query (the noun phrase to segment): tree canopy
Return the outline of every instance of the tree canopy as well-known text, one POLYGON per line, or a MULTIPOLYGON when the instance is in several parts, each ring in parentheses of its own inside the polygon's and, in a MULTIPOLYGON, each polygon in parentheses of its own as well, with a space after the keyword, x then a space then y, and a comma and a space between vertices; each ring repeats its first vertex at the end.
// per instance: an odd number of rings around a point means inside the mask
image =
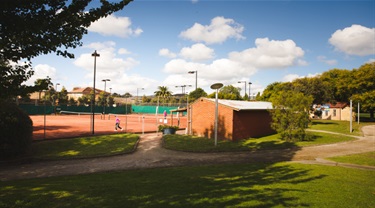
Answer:
POLYGON ((120 10, 132 0, 122 0, 115 3, 109 3, 111 1, 101 0, 98 7, 93 7, 90 3, 94 0, 76 0, 72 1, 66 0, 30 0, 26 1, 22 0, 4 0, 0 2, 1 11, 0 16, 1 23, 0 34, 2 38, 0 44, 0 59, 5 60, 18 61, 22 59, 30 59, 39 55, 54 52, 65 57, 74 58, 73 54, 67 51, 68 48, 74 48, 82 45, 81 39, 87 32, 87 28, 91 23, 116 11, 120 10))
POLYGON ((68 48, 75 48, 82 45, 81 39, 87 32, 87 28, 91 23, 116 11, 120 10, 132 0, 119 0, 116 2, 104 0, 90 4, 93 0, 32 0, 4 0, 0 2, 0 49, 0 93, 0 99, 3 100, 28 93, 35 89, 29 88, 21 83, 27 80, 33 75, 33 71, 31 67, 31 59, 42 54, 47 54, 53 52, 64 57, 74 58, 74 54, 68 52, 68 48), (24 60, 28 62, 19 63, 24 60), (99 5, 95 7, 92 5, 99 5))
POLYGON ((366 112, 369 112, 372 119, 374 118, 374 114, 375 108, 374 104, 375 94, 375 62, 368 63, 361 66, 357 69, 350 70, 344 69, 332 69, 323 73, 317 77, 297 79, 291 82, 276 82, 268 85, 261 96, 256 99, 261 100, 270 101, 274 97, 284 91, 292 91, 296 93, 300 92, 307 96, 312 96, 313 100, 312 103, 317 104, 344 102, 348 103, 351 98, 355 102, 359 102, 362 107, 361 109, 366 112))
MULTIPOLYGON (((218 97, 220 99, 237 100, 241 100, 242 98, 240 94, 240 88, 236 87, 235 87, 232 85, 228 85, 223 87, 219 90, 218 97)), ((212 94, 208 95, 209 98, 213 98, 215 97, 215 93, 210 93, 212 94)))
POLYGON ((201 97, 206 97, 207 95, 207 93, 201 88, 197 88, 197 89, 189 93, 189 101, 192 102, 201 97))
POLYGON ((273 96, 271 100, 274 108, 271 112, 273 121, 272 126, 280 135, 281 139, 291 142, 305 140, 306 138, 305 128, 307 128, 309 120, 309 111, 311 103, 313 99, 311 95, 307 96, 300 92, 296 93, 292 91, 281 91, 278 95, 273 96))

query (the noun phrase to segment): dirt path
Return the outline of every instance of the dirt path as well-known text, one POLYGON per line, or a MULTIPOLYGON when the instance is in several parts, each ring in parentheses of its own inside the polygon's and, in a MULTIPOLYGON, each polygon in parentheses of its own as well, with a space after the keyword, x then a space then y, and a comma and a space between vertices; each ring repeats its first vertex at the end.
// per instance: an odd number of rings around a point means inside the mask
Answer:
POLYGON ((327 145, 281 150, 256 151, 252 152, 228 153, 191 153, 168 150, 161 147, 161 135, 155 134, 148 134, 142 135, 139 145, 136 151, 131 154, 108 157, 85 159, 54 161, 36 162, 24 164, 14 164, 10 165, 0 164, 0 181, 13 180, 27 178, 35 178, 57 176, 83 174, 121 170, 144 169, 149 168, 196 165, 215 164, 245 163, 262 162, 297 161, 307 163, 326 163, 322 158, 366 152, 375 151, 375 125, 373 126, 367 126, 363 128, 364 137, 358 137, 359 139, 354 141, 327 145))

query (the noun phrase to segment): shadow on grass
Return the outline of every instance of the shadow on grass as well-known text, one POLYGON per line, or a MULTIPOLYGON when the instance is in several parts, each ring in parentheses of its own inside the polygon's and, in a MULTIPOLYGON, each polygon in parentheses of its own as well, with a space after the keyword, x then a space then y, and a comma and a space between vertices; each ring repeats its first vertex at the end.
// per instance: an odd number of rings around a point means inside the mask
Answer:
POLYGON ((1 188, 2 206, 6 205, 10 206, 15 205, 26 207, 43 207, 57 205, 61 207, 274 207, 278 206, 287 207, 308 207, 313 206, 301 198, 308 193, 297 184, 307 183, 324 178, 323 174, 311 174, 309 169, 301 169, 288 165, 257 164, 243 165, 206 166, 179 168, 170 168, 110 173, 79 176, 50 178, 15 182, 5 182, 1 188))
POLYGON ((52 125, 48 125, 44 127, 43 125, 38 125, 40 126, 33 126, 33 131, 45 130, 44 129, 45 127, 45 129, 50 131, 53 130, 67 129, 71 128, 68 126, 64 126, 52 125))
POLYGON ((339 125, 337 122, 335 123, 336 122, 322 121, 313 120, 311 123, 311 125, 339 125))

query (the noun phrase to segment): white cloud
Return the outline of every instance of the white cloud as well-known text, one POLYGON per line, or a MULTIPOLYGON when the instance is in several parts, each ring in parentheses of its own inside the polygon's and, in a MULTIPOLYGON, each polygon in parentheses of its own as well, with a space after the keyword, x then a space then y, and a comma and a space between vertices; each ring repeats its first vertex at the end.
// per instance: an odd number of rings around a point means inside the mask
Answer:
POLYGON ((242 32, 244 31, 244 27, 236 22, 232 19, 227 19, 223 17, 216 17, 211 20, 211 25, 203 25, 196 23, 190 28, 180 33, 180 37, 191 40, 195 42, 204 42, 207 44, 211 44, 222 43, 228 39, 228 38, 243 39, 242 32))
POLYGON ((143 31, 142 29, 138 28, 135 29, 131 28, 132 23, 129 17, 117 17, 113 14, 106 17, 100 19, 94 22, 88 27, 88 31, 95 32, 105 36, 118 36, 116 37, 126 38, 130 36, 139 36, 143 31))
POLYGON ((169 77, 165 82, 169 83, 178 84, 178 83, 182 84, 195 83, 195 76, 191 75, 191 76, 188 75, 188 71, 198 71, 198 79, 199 87, 205 87, 215 82, 222 82, 226 84, 231 84, 234 82, 236 82, 243 77, 249 77, 255 73, 257 69, 251 66, 247 65, 228 59, 221 59, 215 60, 209 64, 205 64, 193 62, 189 62, 185 60, 181 59, 174 59, 165 64, 164 68, 164 72, 171 74, 169 77), (187 83, 182 83, 182 81, 187 81, 187 83))
POLYGON ((350 27, 345 28, 342 30, 338 30, 334 32, 328 42, 333 45, 336 50, 343 52, 350 55, 366 56, 367 55, 375 54, 375 28, 369 28, 359 25, 353 25, 350 27))
POLYGON ((174 53, 170 51, 169 50, 169 49, 164 48, 159 50, 159 55, 165 57, 171 58, 175 58, 177 55, 174 53))
POLYGON ((25 82, 26 85, 34 85, 34 82, 38 79, 46 79, 47 77, 47 76, 52 79, 51 80, 53 83, 58 79, 57 72, 56 68, 53 67, 46 64, 39 64, 34 67, 34 74, 30 79, 25 82))
POLYGON ((131 54, 131 52, 124 48, 120 48, 118 51, 118 54, 124 55, 122 54, 128 55, 126 54, 131 54))
POLYGON ((189 59, 192 61, 204 61, 209 60, 213 58, 215 54, 214 55, 214 50, 204 45, 205 44, 197 43, 199 44, 195 44, 190 47, 186 47, 182 48, 180 52, 180 56, 184 58, 189 59))
POLYGON ((283 82, 291 82, 296 79, 302 78, 302 76, 300 76, 297 74, 289 74, 283 77, 283 82))
POLYGON ((335 65, 337 64, 337 60, 332 59, 330 60, 326 58, 328 57, 322 56, 318 56, 317 59, 319 61, 327 64, 333 66, 331 65, 335 65))
MULTIPOLYGON (((265 38, 256 40, 256 47, 247 49, 243 51, 230 53, 228 57, 214 60, 209 63, 198 63, 196 58, 189 57, 197 54, 193 53, 199 48, 204 48, 204 44, 196 44, 189 48, 182 49, 180 55, 182 58, 170 60, 169 62, 165 64, 163 71, 166 73, 171 74, 164 82, 176 85, 180 80, 187 82, 181 84, 194 83, 195 81, 194 76, 188 76, 187 71, 198 71, 198 79, 199 87, 206 87, 215 82, 221 82, 225 84, 231 84, 236 83, 240 80, 247 80, 260 69, 267 68, 283 68, 296 65, 306 65, 306 62, 302 59, 304 55, 304 51, 291 40, 278 41, 265 38)), ((206 50, 210 52, 205 54, 213 54, 213 50, 206 50)), ((287 78, 288 80, 294 77, 287 78)))
POLYGON ((315 77, 321 75, 321 73, 310 74, 310 73, 306 76, 302 76, 295 74, 289 74, 283 77, 282 81, 285 82, 291 82, 295 80, 295 79, 306 78, 304 77, 310 78, 315 77))
MULTIPOLYGON (((117 57, 115 46, 114 42, 104 42, 102 43, 93 43, 84 47, 93 49, 93 50, 98 48, 97 53, 101 55, 96 58, 96 80, 107 79, 115 80, 122 76, 125 72, 131 69, 135 66, 140 62, 131 57, 125 58, 127 59, 117 57)), ((75 66, 82 68, 88 71, 85 78, 92 78, 94 69, 94 58, 90 52, 82 54, 73 62, 75 66)))
POLYGON ((251 65, 257 68, 283 68, 295 65, 306 65, 306 62, 300 59, 304 56, 304 51, 299 47, 295 43, 293 40, 286 40, 282 41, 274 40, 270 40, 267 38, 259 38, 255 40, 256 48, 250 48, 240 52, 233 52, 229 54, 230 59, 237 61, 242 63, 251 65))
POLYGON ((370 59, 365 63, 371 63, 375 62, 375 58, 372 58, 370 59))

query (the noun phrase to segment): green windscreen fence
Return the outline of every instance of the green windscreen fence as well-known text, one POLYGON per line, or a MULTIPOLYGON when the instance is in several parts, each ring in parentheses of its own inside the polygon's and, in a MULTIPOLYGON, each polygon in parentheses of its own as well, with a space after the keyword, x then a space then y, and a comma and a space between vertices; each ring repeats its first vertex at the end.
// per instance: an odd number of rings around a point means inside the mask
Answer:
POLYGON ((171 106, 168 107, 164 106, 144 106, 138 105, 136 106, 132 106, 132 113, 147 114, 155 114, 157 110, 158 115, 159 114, 162 114, 165 110, 168 114, 172 113, 169 111, 178 109, 178 107, 174 106, 175 107, 171 106))
MULTIPOLYGON (((103 108, 103 106, 95 106, 95 113, 101 113, 105 111, 105 114, 128 114, 132 113, 141 114, 155 114, 157 110, 159 115, 166 111, 168 115, 172 112, 169 111, 178 109, 178 106, 154 106, 132 105, 123 105, 125 106, 107 107, 103 108)), ((50 114, 59 113, 60 111, 81 112, 91 112, 91 106, 70 106, 64 105, 58 106, 54 106, 46 105, 48 106, 40 105, 37 106, 32 104, 20 104, 19 107, 25 111, 30 115, 37 115, 50 114)))
MULTIPOLYGON (((58 113, 62 111, 79 112, 91 112, 91 106, 70 106, 64 105, 58 106, 54 106, 46 105, 48 106, 41 105, 35 106, 37 105, 29 104, 20 104, 19 107, 25 111, 30 115, 36 115, 51 114, 58 113)), ((106 114, 110 113, 115 114, 127 114, 131 113, 131 104, 126 106, 107 107, 103 108, 103 106, 95 106, 95 108, 94 112, 97 113, 101 113, 105 111, 106 114)))

